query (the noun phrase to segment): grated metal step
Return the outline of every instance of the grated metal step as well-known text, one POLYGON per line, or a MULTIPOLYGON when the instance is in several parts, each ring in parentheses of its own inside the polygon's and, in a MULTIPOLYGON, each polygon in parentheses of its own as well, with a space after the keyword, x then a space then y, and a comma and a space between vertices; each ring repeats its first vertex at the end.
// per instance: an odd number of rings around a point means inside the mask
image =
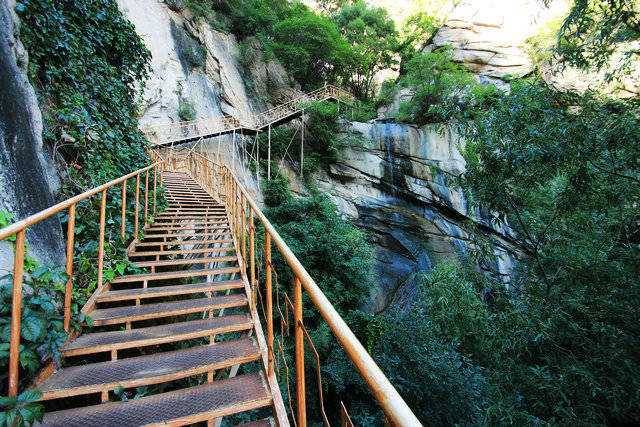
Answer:
POLYGON ((227 280, 223 281, 195 283, 182 285, 164 286, 160 286, 145 288, 118 290, 107 291, 97 297, 97 302, 107 302, 129 300, 161 297, 218 291, 242 288, 245 283, 241 280, 227 280))
POLYGON ((262 375, 257 373, 251 373, 212 383, 124 402, 115 402, 81 408, 47 413, 41 425, 48 426, 93 427, 124 427, 168 423, 179 425, 194 423, 270 405, 272 400, 262 375))
POLYGON ((227 341, 180 350, 112 361, 88 364, 66 368, 56 372, 41 384, 38 388, 42 395, 43 400, 114 390, 120 387, 129 388, 170 381, 256 360, 261 356, 254 338, 242 338, 237 340, 227 341))
MULTIPOLYGON (((211 269, 200 269, 183 271, 152 273, 135 274, 116 277, 110 282, 113 284, 155 280, 173 279, 180 278, 197 277, 232 273, 236 273, 240 272, 239 267, 223 267, 225 268, 211 269)), ((216 241, 219 243, 224 241, 216 241)))
POLYGON ((189 321, 136 329, 84 334, 68 344, 62 350, 63 356, 74 356, 116 350, 141 347, 198 338, 231 332, 251 329, 253 322, 247 313, 231 315, 218 316, 201 320, 189 321))
POLYGON ((208 298, 194 299, 133 306, 120 307, 101 309, 97 309, 87 314, 92 318, 94 326, 98 326, 122 323, 180 315, 211 310, 241 306, 247 304, 247 297, 243 294, 234 294, 236 295, 220 296, 208 298))

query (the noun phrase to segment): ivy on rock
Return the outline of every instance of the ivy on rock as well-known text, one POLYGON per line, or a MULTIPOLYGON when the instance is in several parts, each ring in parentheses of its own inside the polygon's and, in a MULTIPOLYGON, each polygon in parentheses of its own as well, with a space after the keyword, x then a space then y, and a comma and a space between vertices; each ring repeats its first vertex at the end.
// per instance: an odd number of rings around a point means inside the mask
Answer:
POLYGON ((21 40, 29 52, 29 78, 37 90, 44 119, 44 141, 53 148, 54 154, 61 154, 66 162, 80 165, 82 169, 69 168, 74 182, 91 186, 131 171, 149 162, 144 151, 146 143, 143 135, 137 128, 139 106, 137 86, 149 76, 151 55, 131 24, 123 16, 114 0, 21 0, 15 6, 21 20, 21 40))

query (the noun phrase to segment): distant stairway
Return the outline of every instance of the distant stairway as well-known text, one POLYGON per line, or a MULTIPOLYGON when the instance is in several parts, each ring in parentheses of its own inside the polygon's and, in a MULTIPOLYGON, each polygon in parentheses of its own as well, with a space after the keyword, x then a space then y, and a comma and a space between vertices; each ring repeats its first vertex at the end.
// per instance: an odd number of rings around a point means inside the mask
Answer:
MULTIPOLYGON (((133 264, 146 272, 115 277, 89 300, 87 312, 98 332, 86 333, 69 342, 62 350, 67 366, 54 373, 36 387, 43 393, 40 400, 66 399, 77 408, 46 413, 42 424, 52 426, 124 426, 164 424, 181 425, 203 422, 213 425, 221 417, 273 405, 273 397, 265 377, 261 357, 267 351, 258 345, 256 325, 258 321, 248 308, 249 285, 241 273, 239 256, 225 207, 187 175, 180 172, 164 172, 163 177, 169 206, 145 230, 145 238, 132 244, 128 255, 133 264), (161 393, 121 402, 113 391, 161 384, 161 393), (90 398, 77 399, 77 396, 99 394, 103 403, 80 406, 90 398), (95 361, 101 355, 110 361, 95 361)), ((256 421, 253 425, 272 425, 271 418, 256 421)), ((64 400, 56 407, 65 406, 64 400)))

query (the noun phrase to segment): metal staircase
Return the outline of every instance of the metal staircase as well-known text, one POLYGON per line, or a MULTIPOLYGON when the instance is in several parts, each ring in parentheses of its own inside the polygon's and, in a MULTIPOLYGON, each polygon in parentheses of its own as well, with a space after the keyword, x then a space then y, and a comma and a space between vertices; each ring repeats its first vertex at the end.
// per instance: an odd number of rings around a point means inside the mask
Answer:
MULTIPOLYGON (((9 395, 15 395, 26 388, 36 388, 43 394, 40 400, 57 409, 46 412, 42 426, 95 426, 186 425, 205 422, 212 426, 220 425, 224 417, 245 412, 252 426, 280 425, 307 426, 306 395, 315 391, 305 385, 305 347, 316 355, 320 411, 325 425, 329 425, 323 402, 320 360, 303 322, 302 295, 306 293, 362 376, 385 413, 389 425, 421 425, 417 419, 229 168, 215 160, 183 149, 170 160, 153 151, 154 164, 72 198, 0 230, 0 240, 16 235, 9 376, 9 395), (63 368, 48 364, 33 384, 19 383, 20 327, 25 236, 28 226, 68 208, 67 257, 73 261, 76 203, 99 194, 101 198, 99 250, 97 263, 98 287, 81 311, 93 320, 93 327, 84 326, 82 331, 69 330, 73 282, 73 263, 68 260, 64 315, 70 340, 60 349, 64 359, 63 368), (126 255, 141 272, 119 276, 103 282, 107 192, 122 187, 117 193, 125 206, 127 182, 135 180, 135 215, 122 210, 122 237, 126 221, 144 232, 131 242, 126 255), (293 274, 292 298, 277 285, 278 273, 271 262, 272 250, 279 250, 293 274), (149 385, 155 394, 122 402, 115 392, 149 385), (283 344, 285 339, 295 340, 294 366, 288 367, 283 344), (168 208, 156 212, 156 190, 159 185, 165 188, 168 208), (264 228, 264 244, 257 243, 256 222, 264 228), (288 395, 286 407, 280 390, 295 390, 295 399, 288 395)), ((341 425, 353 425, 343 404, 340 412, 341 425)))
POLYGON ((129 256, 137 267, 149 269, 147 273, 119 276, 104 285, 85 310, 95 327, 120 326, 117 330, 87 333, 68 343, 61 351, 71 364, 57 371, 36 386, 42 393, 42 400, 59 399, 80 395, 100 393, 102 402, 109 402, 111 391, 174 381, 203 374, 208 375, 204 384, 125 402, 106 403, 47 413, 42 425, 88 426, 156 424, 160 423, 181 424, 215 420, 226 415, 272 405, 272 393, 260 369, 244 369, 245 364, 261 359, 260 349, 255 338, 254 319, 249 311, 246 279, 239 277, 240 267, 226 209, 185 173, 163 172, 169 207, 147 227, 145 237, 131 245, 129 256), (187 348, 144 355, 134 355, 150 347, 157 350, 160 344, 183 343, 187 348), (110 354, 111 361, 88 363, 74 356, 88 356, 97 353, 110 354), (126 352, 127 357, 119 359, 118 352, 126 352), (239 367, 243 373, 236 376, 239 367))

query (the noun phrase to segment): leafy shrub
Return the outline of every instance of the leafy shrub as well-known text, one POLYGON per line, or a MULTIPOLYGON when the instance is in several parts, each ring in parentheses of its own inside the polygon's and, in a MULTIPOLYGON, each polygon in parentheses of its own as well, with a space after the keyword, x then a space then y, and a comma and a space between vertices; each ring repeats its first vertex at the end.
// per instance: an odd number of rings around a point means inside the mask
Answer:
POLYGON ((0 407, 8 407, 8 410, 0 413, 0 427, 11 427, 15 426, 20 427, 27 425, 33 425, 36 421, 41 422, 43 418, 43 405, 38 403, 32 403, 39 399, 42 395, 38 390, 30 390, 13 397, 0 397, 0 407))
POLYGON ((185 0, 164 0, 165 3, 169 9, 176 12, 180 12, 185 9, 187 5, 185 0))
MULTIPOLYGON (((115 0, 21 0, 15 4, 22 23, 21 39, 29 53, 29 77, 38 92, 44 120, 44 142, 57 149, 57 153, 69 164, 68 179, 63 184, 62 196, 70 196, 147 165, 149 161, 145 151, 147 142, 138 127, 139 88, 148 76, 150 55, 131 23, 124 19, 115 0), (61 135, 69 135, 74 142, 61 141, 61 135)), ((41 267, 27 259, 25 270, 28 274, 25 282, 34 292, 30 294, 25 292, 23 302, 23 322, 20 378, 26 382, 42 361, 57 357, 58 348, 65 338, 59 304, 66 276, 60 267, 41 267)), ((91 321, 75 315, 97 285, 95 262, 98 250, 100 199, 94 196, 77 204, 76 232, 74 258, 74 285, 71 306, 74 322, 91 321)), ((125 243, 119 236, 121 203, 120 192, 110 190, 107 199, 104 274, 105 281, 134 268, 124 260, 125 243)), ((4 338, 8 316, 7 295, 11 293, 10 277, 4 277, 1 293, 4 303, 0 320, 4 338)), ((135 189, 129 180, 126 209, 128 218, 133 218, 135 189)), ((131 220, 125 225, 127 242, 134 231, 131 220)), ((61 223, 66 224, 69 216, 61 212, 61 223)), ((160 199, 159 210, 163 207, 162 190, 158 189, 160 199)), ((4 416, 17 416, 7 411, 4 416)))
POLYGON ((441 116, 435 106, 442 104, 464 105, 468 103, 466 98, 467 92, 474 86, 475 81, 471 74, 460 65, 453 62, 452 48, 445 48, 440 50, 415 56, 406 64, 407 74, 401 80, 402 84, 410 87, 415 91, 411 100, 401 104, 400 115, 405 121, 421 124, 431 122, 438 122, 449 118, 441 116))
POLYGON ((137 125, 137 84, 148 77, 150 54, 135 31, 133 25, 124 18, 115 0, 21 0, 15 4, 21 20, 21 39, 29 53, 29 78, 43 98, 44 141, 52 147, 58 144, 62 132, 69 135, 77 142, 60 144, 58 151, 68 163, 72 162, 83 166, 80 171, 71 168, 74 183, 80 183, 80 189, 103 183, 147 164, 148 160, 145 152, 146 140, 137 125))
POLYGON ((266 183, 263 193, 264 197, 264 201, 267 206, 278 206, 291 200, 292 196, 288 187, 289 179, 280 175, 278 175, 266 183))
POLYGON ((373 78, 378 71, 390 68, 395 64, 395 53, 398 49, 398 35, 393 21, 384 7, 370 7, 364 0, 357 0, 347 4, 343 4, 339 11, 332 16, 332 20, 349 45, 349 49, 344 53, 344 59, 340 67, 340 75, 357 98, 363 101, 369 101, 373 93, 373 78))
POLYGON ((501 313, 496 328, 509 331, 510 335, 493 338, 501 346, 493 351, 502 354, 514 389, 502 388, 504 398, 497 410, 506 417, 514 414, 507 407, 510 400, 521 416, 562 423, 627 423, 639 418, 637 389, 640 382, 640 360, 633 348, 640 344, 637 323, 639 302, 637 208, 640 198, 638 183, 639 133, 638 105, 634 101, 612 100, 593 93, 583 95, 559 93, 539 82, 514 81, 509 95, 481 114, 465 129, 467 170, 462 184, 471 191, 476 202, 502 213, 498 221, 508 222, 522 238, 523 253, 519 274, 512 284, 519 294, 506 313, 501 313))
POLYGON ((191 121, 195 119, 196 115, 195 104, 191 101, 180 98, 179 101, 179 105, 178 114, 181 120, 186 121, 191 121))
POLYGON ((343 62, 348 50, 348 44, 342 39, 335 26, 328 18, 319 16, 308 10, 304 9, 274 25, 273 30, 274 41, 270 48, 295 79, 307 90, 315 88, 327 80, 334 71, 336 64, 343 62))
POLYGON ((171 21, 171 34, 176 45, 176 49, 183 68, 187 71, 193 68, 197 68, 203 66, 206 60, 206 50, 204 46, 200 44, 198 40, 194 39, 185 29, 185 28, 171 21))
POLYGON ((204 46, 196 43, 184 52, 185 55, 190 64, 195 68, 201 67, 205 64, 206 56, 206 50, 204 46))
MULTIPOLYGON (((340 217, 334 204, 324 194, 316 193, 307 198, 294 198, 286 186, 286 179, 277 178, 265 183, 265 201, 268 207, 264 212, 318 285, 340 314, 349 318, 353 312, 357 310, 368 295, 370 284, 369 276, 372 260, 372 253, 365 240, 365 235, 347 220, 340 217)), ((315 308, 305 296, 303 300, 305 325, 320 355, 322 367, 328 366, 336 356, 338 350, 330 331, 315 308)), ((273 264, 278 276, 281 310, 284 314, 285 308, 282 298, 283 291, 292 297, 291 289, 292 277, 288 265, 277 250, 272 250, 273 264)), ((317 407, 318 403, 316 395, 310 395, 308 401, 310 419, 318 414, 317 407)), ((292 340, 284 338, 284 350, 288 357, 293 355, 292 340)), ((338 401, 331 397, 336 395, 331 391, 325 394, 327 400, 326 404, 337 407, 338 401)), ((310 361, 307 365, 309 378, 314 378, 315 361, 310 361)), ((330 390, 335 390, 342 382, 339 378, 335 383, 330 381, 324 384, 330 390)), ((281 364, 281 386, 284 387, 284 368, 281 364)), ((286 396, 286 388, 283 388, 283 396, 286 396)))

